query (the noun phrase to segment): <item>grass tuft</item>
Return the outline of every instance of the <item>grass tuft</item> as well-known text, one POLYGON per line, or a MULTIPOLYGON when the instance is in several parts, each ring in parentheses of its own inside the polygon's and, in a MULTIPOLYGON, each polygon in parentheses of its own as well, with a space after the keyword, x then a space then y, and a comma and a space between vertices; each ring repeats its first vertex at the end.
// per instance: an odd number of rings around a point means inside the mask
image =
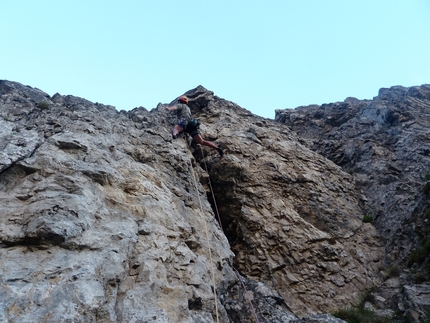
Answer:
POLYGON ((364 216, 362 221, 365 223, 369 223, 373 221, 373 217, 369 214, 367 214, 364 216))
POLYGON ((337 311, 337 312, 333 313, 333 316, 344 320, 350 323, 385 323, 392 322, 392 318, 390 317, 377 316, 373 311, 367 309, 350 307, 350 308, 337 311))
POLYGON ((43 100, 39 102, 37 106, 41 109, 45 110, 50 108, 50 105, 48 101, 44 100, 43 100))

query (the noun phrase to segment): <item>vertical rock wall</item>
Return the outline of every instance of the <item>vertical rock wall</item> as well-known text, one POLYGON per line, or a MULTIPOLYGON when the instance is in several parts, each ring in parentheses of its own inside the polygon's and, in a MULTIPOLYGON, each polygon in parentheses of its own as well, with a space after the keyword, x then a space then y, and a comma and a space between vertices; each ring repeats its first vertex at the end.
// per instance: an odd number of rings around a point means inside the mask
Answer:
MULTIPOLYGON (((261 322, 300 322, 298 317, 320 322, 337 321, 332 316, 323 315, 359 302, 363 294, 382 284, 385 253, 383 235, 390 230, 375 230, 374 223, 363 221, 368 211, 386 198, 359 173, 369 164, 360 164, 355 174, 346 171, 353 160, 373 150, 372 156, 392 156, 389 150, 367 138, 362 143, 372 148, 359 150, 350 142, 345 149, 336 150, 326 159, 323 154, 333 147, 342 147, 342 140, 332 140, 315 153, 316 141, 309 136, 316 133, 300 110, 290 115, 297 125, 303 120, 304 127, 291 130, 292 125, 278 116, 278 121, 260 118, 231 102, 219 98, 200 86, 187 93, 194 116, 201 120, 201 136, 220 145, 226 153, 221 159, 216 151, 196 145, 185 135, 173 142, 170 133, 174 118, 160 106, 150 112, 141 107, 127 112, 79 98, 57 94, 51 97, 39 90, 8 81, 0 81, 0 279, 3 287, 0 296, 0 321, 29 322, 254 322, 256 314, 261 322)), ((315 127, 338 129, 342 126, 358 130, 347 122, 360 110, 363 122, 398 124, 399 117, 385 108, 376 113, 369 104, 348 99, 353 109, 344 114, 338 106, 332 119, 319 112, 312 121, 315 127)), ((421 289, 413 285, 405 295, 404 305, 423 303, 412 291, 421 289)), ((407 146, 415 140, 425 139, 426 132, 417 131, 422 137, 411 136, 414 130, 397 142, 407 146)), ((377 165, 386 165, 394 173, 400 167, 394 159, 381 159, 377 165)), ((428 160, 424 145, 412 159, 428 160)), ((417 213, 424 197, 417 194, 412 207, 417 213)), ((377 174, 391 186, 394 174, 377 174)), ((391 210, 395 203, 379 209, 382 215, 391 210)), ((398 228, 395 222, 385 222, 393 230, 398 228)))
MULTIPOLYGON (((140 119, 135 124, 126 113, 119 113, 112 107, 96 104, 75 97, 56 95, 51 98, 41 91, 3 80, 1 87, 1 112, 0 125, 2 140, 0 190, 0 250, 2 291, 0 295, 0 322, 188 322, 203 321, 212 322, 216 315, 213 289, 236 279, 229 265, 233 256, 226 239, 218 225, 200 184, 192 179, 192 166, 197 166, 184 141, 171 142, 170 125, 164 123, 165 115, 151 114, 141 107, 133 116, 140 119)), ((224 322, 228 321, 224 308, 218 303, 218 316, 224 322)))
POLYGON ((310 150, 295 134, 281 124, 255 116, 227 101, 215 99, 199 111, 200 117, 206 121, 205 133, 209 138, 220 137, 226 152, 225 157, 216 163, 207 162, 217 205, 222 219, 223 228, 236 255, 234 265, 249 277, 266 284, 278 292, 284 299, 288 308, 297 315, 312 313, 330 312, 339 307, 358 302, 363 293, 377 284, 380 278, 379 271, 384 257, 383 246, 379 236, 371 224, 363 223, 363 213, 355 190, 353 177, 331 162, 310 150))
POLYGON ((407 316, 412 320, 424 319, 429 311, 430 298, 427 293, 417 292, 429 288, 430 266, 429 244, 430 234, 430 201, 429 196, 430 162, 430 85, 408 87, 396 86, 381 89, 378 95, 371 100, 358 100, 350 97, 343 102, 302 107, 292 110, 278 110, 275 118, 297 132, 309 145, 311 149, 330 159, 356 178, 357 192, 361 192, 363 209, 368 218, 374 225, 383 238, 386 252, 385 265, 385 277, 388 278, 372 296, 378 300, 374 305, 380 308, 388 307, 407 316))

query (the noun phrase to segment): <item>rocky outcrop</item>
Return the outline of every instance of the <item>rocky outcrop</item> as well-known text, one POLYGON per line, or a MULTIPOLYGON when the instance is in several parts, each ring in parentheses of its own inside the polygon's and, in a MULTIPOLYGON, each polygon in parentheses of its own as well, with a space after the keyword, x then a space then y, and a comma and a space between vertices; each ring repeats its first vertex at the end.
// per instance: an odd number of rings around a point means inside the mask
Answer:
MULTIPOLYGON (((328 158, 353 175, 356 180, 357 191, 361 192, 364 212, 384 239, 386 254, 385 262, 390 272, 396 272, 396 276, 404 269, 404 273, 398 277, 385 283, 380 291, 384 296, 381 306, 386 306, 389 302, 395 310, 403 312, 410 297, 421 299, 417 303, 430 304, 429 294, 411 291, 426 289, 420 284, 429 279, 429 249, 430 215, 429 196, 430 162, 430 84, 408 88, 398 86, 380 89, 378 96, 370 100, 361 101, 350 97, 344 101, 320 106, 313 105, 290 110, 277 110, 275 119, 285 124, 305 140, 311 149, 328 158)), ((412 309, 410 315, 415 318, 429 310, 428 305, 412 309)))
POLYGON ((235 255, 234 264, 246 276, 265 283, 279 293, 292 313, 299 314, 329 312, 342 305, 357 302, 361 293, 377 284, 379 271, 384 256, 381 241, 373 226, 362 221, 364 215, 359 205, 360 201, 354 190, 353 177, 331 162, 307 148, 295 134, 281 124, 253 116, 227 101, 214 99, 194 111, 211 127, 204 132, 211 138, 221 137, 226 156, 215 163, 207 162, 215 198, 220 215, 223 229, 229 239, 231 247, 235 255), (221 107, 223 113, 212 114, 221 107), (217 134, 211 129, 219 129, 217 134))
MULTIPOLYGON (((113 107, 96 104, 76 97, 56 95, 50 98, 46 95, 35 96, 41 92, 14 83, 2 81, 1 86, 2 163, 0 204, 1 212, 0 227, 2 264, 1 269, 2 291, 0 298, 0 321, 17 322, 191 322, 198 320, 211 322, 216 313, 213 286, 221 287, 237 279, 229 266, 233 256, 226 239, 216 222, 210 205, 205 198, 199 206, 197 196, 205 193, 199 185, 195 186, 190 172, 195 163, 184 142, 172 143, 167 124, 157 123, 158 112, 151 114, 140 108, 149 121, 132 122, 127 113, 116 111, 113 107), (39 107, 40 99, 44 102, 44 110, 39 107), (200 234, 208 230, 209 236, 200 234)), ((222 321, 229 321, 225 311, 221 305, 218 312, 222 321)))
MULTIPOLYGON (((42 91, 13 82, 0 81, 0 247, 1 267, 0 321, 21 322, 256 322, 342 322, 328 314, 361 301, 364 293, 391 281, 382 279, 384 261, 392 252, 376 222, 363 221, 372 202, 372 190, 363 190, 362 178, 346 171, 345 165, 322 156, 309 137, 291 130, 291 125, 259 117, 201 87, 187 92, 194 116, 200 120, 203 137, 219 144, 226 153, 221 159, 216 151, 196 145, 185 135, 173 141, 170 133, 174 118, 161 105, 150 111, 142 107, 127 111, 116 111, 114 107, 90 102, 84 99, 57 94, 51 97, 42 91)), ((421 289, 415 284, 398 292, 404 285, 400 279, 392 278, 390 294, 403 296, 404 312, 415 306, 421 312, 424 303, 414 298, 421 289)))
MULTIPOLYGON (((12 322, 253 322, 254 317, 249 304, 241 302, 242 309, 237 319, 238 302, 235 297, 244 293, 237 290, 241 276, 233 268, 233 252, 215 217, 202 183, 207 183, 208 175, 198 164, 185 138, 172 142, 170 118, 162 108, 148 112, 144 107, 127 112, 72 96, 55 95, 51 97, 41 91, 14 82, 0 81, 1 143, 0 210, 1 268, 0 321, 12 322)), ((295 318, 276 291, 248 279, 249 303, 253 303, 260 322, 288 322, 295 318)), ((213 98, 210 92, 199 89, 192 103, 200 105, 213 98)), ((208 153, 205 160, 212 164, 219 162, 218 156, 208 153)))

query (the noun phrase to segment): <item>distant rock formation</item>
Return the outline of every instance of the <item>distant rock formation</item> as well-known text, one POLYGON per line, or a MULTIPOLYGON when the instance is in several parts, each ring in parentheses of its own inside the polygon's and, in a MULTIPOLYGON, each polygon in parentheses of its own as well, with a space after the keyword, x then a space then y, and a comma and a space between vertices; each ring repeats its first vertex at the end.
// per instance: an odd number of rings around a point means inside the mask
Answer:
POLYGON ((4 80, 0 82, 0 279, 0 322, 257 322, 298 322, 345 322, 328 314, 361 302, 364 295, 374 293, 365 305, 381 315, 397 313, 419 320, 427 312, 428 276, 418 281, 417 274, 425 275, 428 255, 414 262, 411 257, 428 235, 429 162, 429 87, 384 89, 372 102, 349 98, 343 103, 276 111, 276 120, 261 118, 199 86, 187 93, 194 116, 200 120, 203 138, 219 143, 226 153, 221 159, 216 151, 196 145, 185 134, 173 141, 170 133, 175 118, 160 105, 150 111, 141 106, 128 112, 73 96, 49 95, 35 88, 4 80), (393 265, 400 269, 387 279, 387 273, 393 265))
POLYGON ((395 277, 384 282, 379 290, 374 293, 378 298, 380 307, 389 306, 398 311, 402 311, 410 305, 414 304, 408 314, 416 320, 422 312, 430 313, 430 258, 430 203, 430 84, 408 88, 400 86, 382 88, 373 100, 360 100, 349 98, 342 102, 321 105, 305 106, 290 110, 276 110, 276 120, 285 124, 307 142, 310 148, 334 162, 353 175, 356 180, 357 191, 361 194, 362 209, 384 239, 385 251, 385 270, 398 272, 395 277))

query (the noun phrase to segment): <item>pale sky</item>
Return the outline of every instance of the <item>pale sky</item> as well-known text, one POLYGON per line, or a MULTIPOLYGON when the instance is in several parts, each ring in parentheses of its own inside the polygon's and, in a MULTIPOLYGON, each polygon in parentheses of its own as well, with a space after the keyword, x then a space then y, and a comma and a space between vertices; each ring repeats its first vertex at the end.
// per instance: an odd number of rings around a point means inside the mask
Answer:
POLYGON ((130 110, 141 105, 151 111, 159 102, 166 103, 200 84, 220 97, 232 101, 259 116, 274 118, 276 109, 293 108, 303 105, 337 102, 351 96, 360 99, 372 99, 380 88, 401 85, 406 87, 430 83, 430 0, 424 0, 155 0, 0 0, 0 78, 18 82, 38 88, 49 94, 75 95, 92 101, 115 106, 119 110, 130 110))

